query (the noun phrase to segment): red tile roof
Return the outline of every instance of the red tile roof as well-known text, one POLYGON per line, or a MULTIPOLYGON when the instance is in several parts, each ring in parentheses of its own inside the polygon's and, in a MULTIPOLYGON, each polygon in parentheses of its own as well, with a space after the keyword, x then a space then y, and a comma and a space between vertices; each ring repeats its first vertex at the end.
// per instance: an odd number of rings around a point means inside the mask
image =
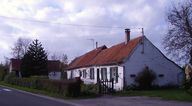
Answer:
POLYGON ((141 41, 142 37, 143 36, 130 40, 126 45, 124 42, 113 46, 112 47, 98 50, 96 49, 89 52, 73 60, 67 69, 73 69, 83 67, 98 65, 103 65, 118 64, 120 63, 129 56, 138 43, 141 41))
POLYGON ((75 58, 67 68, 67 69, 78 68, 88 66, 90 65, 90 61, 91 61, 103 50, 108 48, 104 45, 105 46, 102 46, 87 53, 79 57, 75 58))

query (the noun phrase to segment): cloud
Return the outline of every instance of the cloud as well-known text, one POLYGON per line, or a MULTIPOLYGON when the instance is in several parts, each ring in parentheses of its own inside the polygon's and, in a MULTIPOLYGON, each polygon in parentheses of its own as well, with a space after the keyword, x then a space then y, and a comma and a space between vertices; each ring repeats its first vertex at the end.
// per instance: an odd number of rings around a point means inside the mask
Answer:
MULTIPOLYGON (((168 3, 166 0, 157 0, 153 1, 143 0, 105 0, 98 2, 99 1, 81 0, 72 0, 68 1, 62 0, 23 0, 2 0, 0 4, 0 18, 1 22, 0 29, 0 49, 5 52, 0 52, 0 61, 3 61, 3 56, 5 55, 11 57, 10 52, 10 48, 17 39, 19 37, 28 37, 33 39, 38 38, 42 42, 44 46, 50 54, 57 53, 64 53, 68 54, 70 59, 80 55, 92 49, 92 43, 89 39, 93 38, 100 43, 98 45, 104 45, 111 46, 114 44, 124 41, 124 28, 129 27, 144 27, 145 31, 145 35, 158 47, 162 49, 161 41, 164 36, 166 30, 165 15, 166 7, 168 3), (115 28, 109 28, 93 27, 88 25, 98 26, 121 27, 121 29, 115 28), (13 17, 11 18, 5 18, 7 17, 13 17)), ((141 31, 137 29, 133 29, 131 33, 131 39, 141 34, 141 31)))

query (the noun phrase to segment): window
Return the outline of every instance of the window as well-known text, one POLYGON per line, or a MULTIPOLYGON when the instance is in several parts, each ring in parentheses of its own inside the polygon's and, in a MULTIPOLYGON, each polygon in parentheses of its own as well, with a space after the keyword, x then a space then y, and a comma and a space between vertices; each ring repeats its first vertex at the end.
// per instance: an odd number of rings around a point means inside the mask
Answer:
POLYGON ((83 78, 87 78, 86 77, 87 74, 85 68, 83 71, 83 78))
POLYGON ((90 79, 94 79, 94 68, 90 68, 90 79))
POLYGON ((112 79, 112 77, 117 84, 118 82, 118 67, 110 67, 110 79, 112 79))
POLYGON ((160 74, 157 76, 161 77, 164 77, 164 74, 160 74))
POLYGON ((106 80, 107 78, 107 68, 101 68, 101 80, 106 80))
POLYGON ((132 78, 135 78, 137 76, 134 74, 130 74, 131 79, 132 78))

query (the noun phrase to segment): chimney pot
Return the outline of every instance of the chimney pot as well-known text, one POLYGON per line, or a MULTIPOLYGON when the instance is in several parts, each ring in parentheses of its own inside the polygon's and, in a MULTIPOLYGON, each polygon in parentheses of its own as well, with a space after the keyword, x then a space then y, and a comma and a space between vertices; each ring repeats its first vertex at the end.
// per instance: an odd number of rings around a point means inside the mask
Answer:
POLYGON ((127 44, 129 42, 130 38, 130 29, 125 29, 125 44, 127 44))
POLYGON ((96 42, 96 50, 98 47, 98 42, 96 42))

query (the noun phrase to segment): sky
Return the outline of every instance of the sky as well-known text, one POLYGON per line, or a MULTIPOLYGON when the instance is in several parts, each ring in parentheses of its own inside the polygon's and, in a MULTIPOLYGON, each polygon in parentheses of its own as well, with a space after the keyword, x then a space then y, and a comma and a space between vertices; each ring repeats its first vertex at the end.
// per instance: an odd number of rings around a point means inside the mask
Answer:
POLYGON ((19 37, 34 39, 39 39, 50 56, 54 54, 58 54, 59 55, 64 53, 68 55, 69 61, 93 49, 93 42, 89 39, 94 39, 95 43, 97 41, 99 46, 104 45, 110 47, 113 45, 124 41, 124 28, 131 28, 131 39, 141 35, 141 29, 138 28, 144 28, 144 33, 147 38, 157 47, 165 54, 162 43, 165 36, 167 30, 166 13, 168 11, 170 2, 169 0, 99 0, 101 1, 95 0, 0 0, 0 62, 4 62, 4 56, 11 58, 11 48, 19 37))

